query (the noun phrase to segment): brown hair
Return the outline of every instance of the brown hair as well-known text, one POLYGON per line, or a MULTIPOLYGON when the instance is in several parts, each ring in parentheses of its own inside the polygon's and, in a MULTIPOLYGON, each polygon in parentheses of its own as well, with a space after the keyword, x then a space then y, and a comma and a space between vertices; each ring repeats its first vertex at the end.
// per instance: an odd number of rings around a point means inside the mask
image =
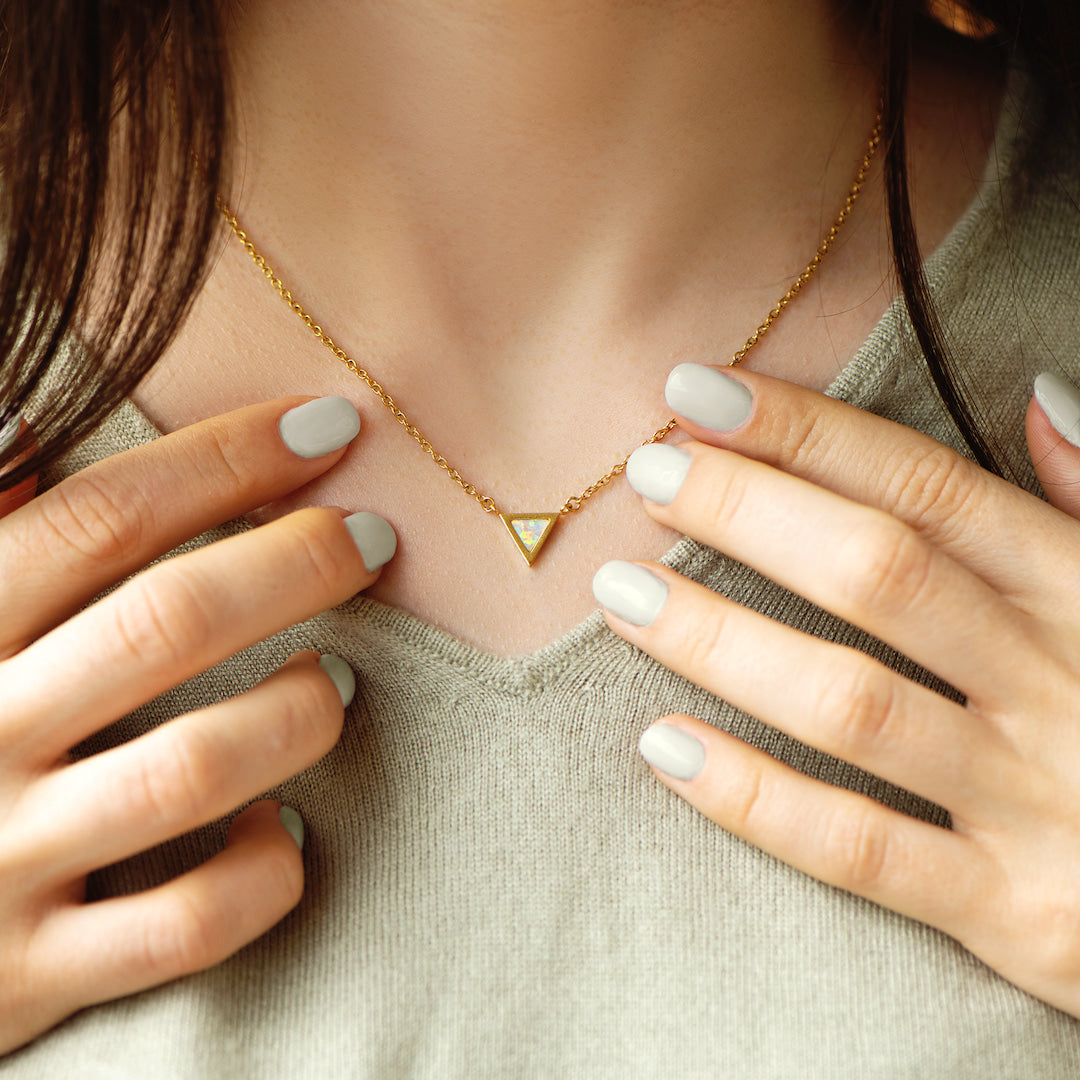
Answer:
MULTIPOLYGON (((56 0, 45 15, 42 0, 0 0, 0 164, 3 198, 0 233, 5 238, 0 283, 0 425, 36 393, 33 421, 38 449, 0 479, 2 489, 47 465, 96 426, 137 384, 181 324, 203 277, 217 222, 213 194, 218 188, 227 133, 225 63, 214 0, 56 0), (105 215, 107 201, 122 200, 125 215, 105 215), (66 353, 65 344, 77 332, 81 347, 66 353), (124 218, 106 234, 104 222, 124 218), (175 86, 175 105, 170 105, 169 81, 175 86)), ((961 375, 952 363, 927 287, 913 227, 906 168, 904 104, 915 21, 950 0, 845 0, 851 14, 880 36, 885 63, 884 118, 888 219, 897 278, 932 379, 974 457, 986 467, 1000 472, 992 441, 961 375)), ((1073 0, 969 0, 954 7, 974 26, 992 30, 986 47, 1027 53, 1051 94, 1072 104, 1074 122, 1080 120, 1080 17, 1073 0)), ((5 455, 26 454, 24 438, 5 455)))
MULTIPOLYGON (((34 433, 39 449, 0 481, 7 488, 46 465, 95 427, 134 388, 177 330, 201 281, 217 223, 212 193, 219 182, 226 118, 225 77, 214 0, 58 0, 48 7, 39 0, 4 0, 0 7, 0 185, 0 233, 5 243, 0 286, 0 425, 35 393, 34 433), (124 206, 124 213, 105 215, 106 204, 124 206), (168 91, 170 78, 179 91, 173 108, 168 91), (74 332, 84 347, 65 350, 74 332)), ((26 452, 18 443, 8 454, 26 452)))
MULTIPOLYGON (((1000 475, 1011 472, 988 424, 980 423, 978 399, 949 353, 924 273, 913 222, 907 174, 904 105, 916 17, 927 15, 924 5, 906 0, 878 0, 874 14, 884 58, 884 120, 887 142, 884 169, 888 224, 896 277, 930 375, 944 405, 975 460, 985 468, 1000 475)), ((977 30, 989 46, 1013 55, 1021 52, 1033 60, 1033 70, 1044 82, 1047 94, 1071 104, 1071 122, 1080 130, 1080 16, 1072 0, 941 0, 931 5, 936 16, 951 14, 965 29, 977 30)))

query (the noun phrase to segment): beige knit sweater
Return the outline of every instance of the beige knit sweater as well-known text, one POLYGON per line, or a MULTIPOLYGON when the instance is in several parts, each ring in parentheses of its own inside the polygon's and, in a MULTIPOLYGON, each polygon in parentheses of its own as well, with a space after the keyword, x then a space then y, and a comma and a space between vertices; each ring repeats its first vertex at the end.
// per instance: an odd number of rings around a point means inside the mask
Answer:
MULTIPOLYGON (((666 671, 608 631, 598 613, 535 655, 505 660, 484 654, 399 611, 359 597, 156 700, 84 748, 95 751, 263 678, 298 646, 340 654, 359 672, 359 690, 337 749, 278 793, 306 819, 307 892, 300 907, 268 935, 214 970, 79 1015, 0 1062, 0 1078, 297 1078, 681 1077, 776 1078, 947 1078, 1049 1080, 1080 1076, 1080 1024, 1013 987, 942 934, 807 878, 710 824, 658 783, 635 752, 638 733, 661 713, 684 710, 732 730, 799 768, 946 825, 944 812, 779 734, 666 671)), ((1014 77, 983 192, 927 267, 957 349, 1019 471, 1035 487, 1023 447, 1022 420, 1033 373, 1047 368, 1080 377, 1080 153, 1014 77)), ((917 361, 902 312, 894 306, 832 386, 831 394, 954 442, 917 361)), ((918 677, 909 662, 712 551, 685 539, 665 559, 682 572, 811 632, 861 645, 918 677)), ((220 847, 225 827, 216 825, 94 876, 96 895, 139 889, 185 870, 220 847)), ((135 408, 127 404, 69 461, 68 469, 156 436, 135 408)))

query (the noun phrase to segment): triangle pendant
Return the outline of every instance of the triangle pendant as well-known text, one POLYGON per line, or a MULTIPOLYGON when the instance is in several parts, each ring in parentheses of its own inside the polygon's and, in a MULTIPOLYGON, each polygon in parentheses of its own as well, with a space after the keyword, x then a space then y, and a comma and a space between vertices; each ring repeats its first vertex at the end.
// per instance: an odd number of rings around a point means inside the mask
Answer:
POLYGON ((551 532, 560 515, 556 513, 500 514, 499 515, 528 565, 532 565, 551 532))

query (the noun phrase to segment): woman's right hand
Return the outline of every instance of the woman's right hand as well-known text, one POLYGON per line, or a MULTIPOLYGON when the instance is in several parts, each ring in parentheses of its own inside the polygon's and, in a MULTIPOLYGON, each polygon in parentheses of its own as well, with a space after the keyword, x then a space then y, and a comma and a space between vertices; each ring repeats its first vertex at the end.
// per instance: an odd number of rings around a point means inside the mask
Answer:
POLYGON ((14 1049, 82 1007, 135 992, 213 965, 260 935, 298 903, 304 885, 301 854, 274 801, 257 802, 235 818, 223 851, 183 876, 143 893, 84 903, 86 875, 220 817, 317 761, 338 741, 350 674, 337 663, 335 680, 311 652, 294 655, 271 677, 233 700, 212 702, 113 749, 71 763, 70 748, 157 695, 267 636, 331 607, 370 585, 394 548, 393 532, 381 518, 310 508, 153 566, 85 610, 90 599, 185 540, 298 489, 333 467, 359 429, 342 399, 319 399, 295 411, 306 399, 284 399, 219 416, 92 465, 3 517, 0 531, 0 1053, 14 1049), (301 446, 306 431, 324 439, 301 446))

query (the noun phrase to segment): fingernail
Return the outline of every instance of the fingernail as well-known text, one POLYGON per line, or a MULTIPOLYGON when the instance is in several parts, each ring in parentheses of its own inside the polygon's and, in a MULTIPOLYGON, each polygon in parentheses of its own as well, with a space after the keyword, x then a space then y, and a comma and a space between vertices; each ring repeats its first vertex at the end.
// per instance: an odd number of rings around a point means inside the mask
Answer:
POLYGON ((318 662, 320 667, 324 670, 334 683, 339 693, 343 706, 348 706, 354 697, 356 685, 355 675, 350 666, 341 658, 331 654, 322 654, 318 662))
POLYGON ((626 468, 626 476, 632 488, 639 494, 660 505, 667 505, 672 502, 680 490, 692 462, 692 455, 677 447, 656 443, 640 447, 630 455, 626 468))
POLYGON ((665 389, 666 402, 676 412, 696 424, 715 431, 728 432, 738 427, 748 419, 752 408, 752 397, 748 387, 714 368, 684 362, 673 369, 668 378, 665 389))
POLYGON ((669 724, 658 723, 648 728, 640 738, 638 748, 643 758, 652 766, 675 779, 687 781, 693 779, 698 775, 705 763, 705 748, 699 740, 681 729, 669 724))
POLYGON ((297 811, 288 806, 282 805, 279 811, 279 819, 283 827, 289 832, 299 849, 303 850, 304 836, 304 828, 302 819, 297 811))
POLYGON ((22 419, 20 413, 15 413, 0 426, 0 454, 4 453, 14 442, 18 435, 21 425, 22 419))
POLYGON ((338 396, 329 396, 310 401, 285 413, 279 421, 279 432, 284 443, 297 456, 308 459, 320 457, 346 445, 354 439, 360 430, 360 417, 352 403, 345 398, 338 396))
POLYGON ((1034 396, 1055 430, 1072 445, 1080 448, 1080 392, 1069 382, 1055 373, 1043 372, 1037 376, 1034 382, 1034 396))
POLYGON ((595 599, 605 608, 617 616, 634 625, 643 627, 650 625, 659 614, 667 600, 668 586, 663 581, 641 566, 623 561, 612 561, 601 566, 594 576, 592 586, 595 599))
POLYGON ((344 520, 362 557, 367 570, 372 573, 390 560, 395 553, 397 544, 396 534, 389 523, 377 515, 366 512, 353 513, 344 520))

